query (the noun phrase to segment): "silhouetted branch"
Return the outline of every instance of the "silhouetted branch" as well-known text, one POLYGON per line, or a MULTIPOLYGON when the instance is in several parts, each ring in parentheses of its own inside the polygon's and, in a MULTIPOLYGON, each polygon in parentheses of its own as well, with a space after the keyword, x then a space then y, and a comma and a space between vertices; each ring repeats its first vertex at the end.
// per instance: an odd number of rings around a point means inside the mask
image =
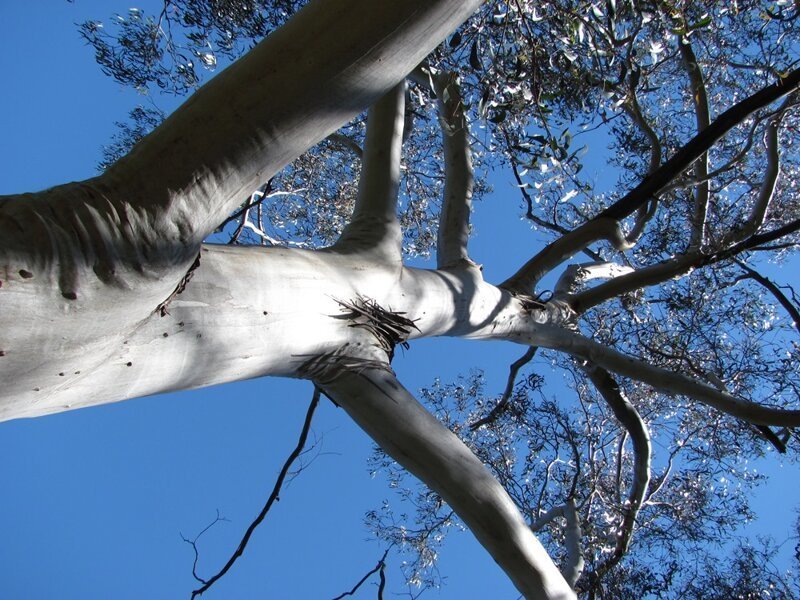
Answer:
POLYGON ((385 568, 385 560, 391 548, 387 548, 375 567, 368 572, 348 591, 337 596, 332 600, 340 600, 345 597, 354 595, 359 588, 374 574, 378 571, 380 579, 378 590, 378 600, 382 599, 385 586, 385 576, 384 572, 385 568))
MULTIPOLYGON (((251 523, 237 548, 222 569, 203 583, 201 587, 193 591, 191 597, 193 599, 201 595, 206 591, 217 581, 227 573, 236 561, 243 553, 254 531, 264 519, 274 503, 279 500, 279 496, 283 483, 287 476, 292 465, 302 453, 307 439, 314 413, 319 403, 321 391, 315 387, 314 393, 308 409, 305 418, 297 444, 285 462, 276 480, 272 491, 266 503, 259 514, 251 523)), ((203 580, 194 575, 199 581, 203 580)))
POLYGON ((510 401, 517 375, 522 366, 531 361, 537 351, 537 347, 529 347, 523 356, 511 364, 509 374, 504 392, 498 404, 484 417, 469 425, 470 430, 474 431, 484 425, 494 422, 506 409, 510 401))
POLYGON ((196 574, 197 565, 199 558, 199 554, 197 548, 197 543, 200 537, 220 521, 229 522, 229 519, 220 516, 219 510, 217 508, 215 521, 213 521, 203 529, 191 540, 190 540, 181 534, 181 538, 192 547, 195 556, 194 557, 192 572, 193 577, 200 583, 204 584, 207 582, 196 574))
POLYGON ((647 176, 633 189, 593 218, 551 243, 526 263, 511 277, 502 284, 504 288, 523 291, 531 289, 539 279, 562 262, 597 241, 607 239, 617 245, 620 232, 619 222, 647 203, 673 180, 707 152, 721 138, 754 112, 765 107, 796 89, 800 84, 800 70, 793 70, 774 84, 767 86, 723 112, 706 128, 695 136, 656 170, 647 176))

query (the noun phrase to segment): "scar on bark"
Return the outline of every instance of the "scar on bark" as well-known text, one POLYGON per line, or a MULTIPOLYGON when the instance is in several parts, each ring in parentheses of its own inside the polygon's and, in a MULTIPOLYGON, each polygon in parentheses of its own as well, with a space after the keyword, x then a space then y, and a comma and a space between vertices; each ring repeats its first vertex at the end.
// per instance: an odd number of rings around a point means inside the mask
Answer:
POLYGON ((178 284, 175 289, 163 302, 159 304, 153 312, 158 314, 163 317, 170 313, 167 309, 167 307, 176 296, 182 293, 193 276, 194 272, 199 266, 201 253, 198 253, 197 257, 178 284))
POLYGON ((321 386, 332 382, 345 372, 351 372, 360 373, 368 369, 381 369, 392 372, 391 368, 384 362, 359 356, 361 352, 359 348, 360 343, 352 344, 348 342, 344 344, 339 348, 330 352, 312 355, 293 355, 298 358, 306 358, 296 370, 300 377, 310 380, 321 386))
POLYGON ((409 348, 407 341, 412 329, 418 329, 413 321, 404 316, 405 313, 393 312, 382 307, 374 299, 358 296, 352 301, 335 300, 341 306, 343 314, 333 317, 351 321, 350 327, 362 328, 372 333, 391 361, 393 357, 395 346, 399 344, 404 348, 409 348))

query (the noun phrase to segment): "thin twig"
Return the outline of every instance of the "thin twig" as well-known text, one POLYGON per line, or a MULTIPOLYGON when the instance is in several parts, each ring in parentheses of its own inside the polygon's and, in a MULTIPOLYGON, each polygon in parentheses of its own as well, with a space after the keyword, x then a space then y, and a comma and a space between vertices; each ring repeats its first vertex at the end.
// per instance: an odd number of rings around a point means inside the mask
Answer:
POLYGON ((383 591, 385 587, 385 577, 384 573, 385 567, 385 561, 391 547, 386 549, 380 560, 378 562, 375 567, 368 572, 348 591, 337 596, 332 600, 340 600, 345 597, 354 595, 359 588, 375 573, 379 571, 380 581, 378 591, 378 599, 382 598, 383 591))
POLYGON ((284 481, 294 461, 302 454, 308 435, 314 413, 319 403, 321 391, 316 387, 305 417, 302 429, 296 446, 284 464, 276 480, 272 491, 266 503, 259 514, 251 523, 237 548, 220 571, 210 578, 199 588, 193 591, 191 597, 193 599, 201 595, 206 591, 217 581, 226 574, 236 561, 243 553, 254 531, 264 519, 274 503, 279 500, 279 495, 284 481))
POLYGON ((216 518, 196 535, 194 539, 190 540, 181 534, 181 538, 192 547, 194 554, 194 559, 192 571, 193 577, 200 583, 205 584, 207 581, 198 576, 197 571, 197 565, 199 558, 199 553, 197 547, 197 543, 200 537, 220 521, 230 522, 227 518, 220 516, 218 508, 216 511, 216 518))

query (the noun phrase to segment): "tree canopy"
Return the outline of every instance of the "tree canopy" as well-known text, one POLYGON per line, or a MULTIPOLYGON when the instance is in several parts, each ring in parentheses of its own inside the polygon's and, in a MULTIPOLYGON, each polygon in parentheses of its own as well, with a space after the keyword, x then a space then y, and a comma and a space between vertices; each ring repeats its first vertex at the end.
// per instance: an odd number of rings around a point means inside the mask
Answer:
MULTIPOLYGON (((495 209, 518 212, 531 226, 531 256, 508 257, 513 274, 497 286, 529 310, 539 337, 510 336, 524 345, 501 394, 486 388, 481 370, 467 370, 458 382, 435 381, 419 392, 429 409, 490 468, 575 590, 584 597, 790 597, 800 593, 798 576, 770 565, 775 548, 736 540, 735 528, 753 518, 747 497, 762 479, 748 461, 775 452, 797 456, 800 302, 788 271, 796 265, 800 223, 799 166, 800 6, 789 1, 683 2, 678 1, 486 2, 410 74, 407 86, 358 116, 242 195, 227 218, 213 224, 213 240, 236 245, 334 249, 351 235, 361 206, 360 183, 373 175, 368 157, 380 134, 377 115, 399 110, 403 128, 397 212, 405 260, 436 254, 439 270, 474 265, 466 252, 468 201, 490 197, 492 185, 507 177, 518 189, 518 204, 495 209), (710 545, 734 543, 736 580, 707 554, 710 545), (567 375, 570 398, 552 380, 558 371, 567 375)), ((243 55, 298 11, 302 2, 166 0, 158 14, 135 8, 110 20, 85 22, 80 29, 105 73, 155 101, 134 109, 105 150, 100 169, 110 169, 167 117, 158 107, 159 94, 189 95, 207 76, 243 55)), ((448 498, 412 481, 394 459, 377 449, 371 467, 384 473, 400 496, 366 515, 368 528, 408 560, 407 578, 418 586, 438 585, 435 556, 446 532, 461 523, 448 498)), ((344 316, 386 341, 388 351, 414 337, 415 321, 364 299, 338 299, 344 316)), ((333 382, 310 358, 305 374, 336 401, 353 389, 333 382)))

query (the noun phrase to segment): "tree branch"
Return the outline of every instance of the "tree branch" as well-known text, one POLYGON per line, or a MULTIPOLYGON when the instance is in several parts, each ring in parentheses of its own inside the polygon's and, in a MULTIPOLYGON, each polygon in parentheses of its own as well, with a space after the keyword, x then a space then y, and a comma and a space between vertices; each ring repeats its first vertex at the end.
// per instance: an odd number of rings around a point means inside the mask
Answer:
POLYGON ((522 266, 515 274, 500 285, 503 289, 524 293, 530 293, 534 289, 539 280, 556 267, 576 254, 599 240, 607 240, 615 247, 621 250, 630 247, 620 226, 619 221, 610 218, 592 220, 547 245, 544 249, 522 266))
POLYGON ((573 588, 580 577, 584 567, 584 563, 580 544, 582 533, 574 499, 570 497, 564 504, 553 507, 534 521, 530 526, 533 532, 537 532, 560 516, 566 520, 565 534, 566 557, 562 572, 568 584, 573 588))
MULTIPOLYGON (((660 165, 662 161, 662 148, 661 143, 655 131, 645 118, 643 114, 636 95, 636 91, 633 87, 630 91, 630 100, 623 105, 626 112, 648 139, 650 143, 650 159, 647 171, 648 175, 654 172, 660 165)), ((626 237, 628 244, 635 244, 643 233, 647 224, 656 213, 658 206, 658 198, 654 195, 648 203, 637 208, 635 222, 631 230, 626 237)))
POLYGON ((387 453, 441 496, 454 510, 527 598, 575 598, 573 593, 539 542, 533 535, 510 497, 468 447, 417 402, 389 371, 367 367, 357 373, 345 371, 322 384, 324 391, 352 417, 387 453))
MULTIPOLYGON (((701 134, 710 124, 710 118, 708 98, 703 75, 692 47, 689 38, 684 36, 679 41, 679 49, 689 77, 692 101, 696 118, 697 133, 701 134)), ((708 178, 708 152, 706 151, 694 162, 694 176, 700 182, 694 191, 695 198, 693 215, 691 221, 692 226, 689 246, 690 250, 699 249, 703 247, 705 243, 707 223, 707 212, 710 188, 708 178)))
POLYGON ((368 572, 348 591, 337 596, 332 600, 340 600, 348 596, 353 596, 358 590, 374 573, 379 572, 380 574, 380 581, 378 593, 379 600, 382 598, 382 594, 385 583, 385 578, 384 574, 386 558, 391 548, 387 548, 378 562, 375 567, 368 572))
POLYGON ((771 120, 767 125, 767 130, 765 135, 767 156, 767 163, 760 191, 749 217, 742 227, 729 236, 728 242, 737 242, 748 238, 756 233, 763 224, 773 198, 780 171, 780 158, 778 136, 778 130, 781 114, 771 120))
POLYGON ((613 554, 604 560, 593 572, 593 578, 599 578, 620 561, 629 548, 638 513, 645 499, 650 481, 651 443, 647 427, 638 412, 625 395, 617 383, 606 370, 598 368, 590 363, 583 368, 591 381, 612 410, 616 418, 625 429, 631 440, 634 457, 633 476, 622 523, 619 530, 613 554))
POLYGON ((751 268, 739 260, 735 260, 736 264, 745 272, 745 277, 754 280, 769 291, 778 302, 787 312, 792 320, 792 324, 800 334, 800 307, 785 295, 777 284, 757 271, 751 268))
POLYGON ((438 101, 439 118, 444 150, 445 172, 444 199, 439 224, 437 246, 437 267, 443 268, 455 265, 463 261, 470 262, 467 249, 469 237, 469 223, 474 182, 469 139, 469 131, 457 76, 451 73, 432 73, 433 84, 438 101))
POLYGON ((260 513, 251 523, 244 535, 239 545, 227 562, 215 575, 204 581, 202 586, 193 591, 191 597, 193 599, 203 594, 230 570, 236 561, 243 553, 254 531, 264 519, 274 503, 279 500, 280 491, 292 465, 302 453, 309 433, 314 413, 319 403, 320 397, 320 389, 315 387, 314 393, 308 408, 297 444, 285 462, 276 480, 271 493, 260 513))
POLYGON ((570 332, 561 327, 537 324, 530 336, 518 332, 517 337, 528 343, 564 352, 587 361, 609 371, 647 384, 665 393, 683 395, 703 403, 727 414, 754 424, 793 427, 800 426, 800 410, 784 409, 766 406, 734 396, 691 377, 654 366, 642 360, 634 358, 575 333, 570 332))
POLYGON ((530 362, 535 355, 537 348, 532 346, 528 348, 522 356, 511 364, 505 389, 501 398, 495 407, 485 416, 469 425, 470 430, 474 431, 483 426, 494 422, 508 407, 518 372, 524 365, 530 362))
POLYGON ((362 167, 353 215, 338 240, 331 249, 338 252, 368 251, 393 262, 400 261, 402 236, 397 215, 397 199, 400 175, 400 166, 405 115, 405 84, 401 82, 371 107, 368 113, 366 136, 362 158, 362 167))
POLYGON ((646 287, 655 285, 682 275, 703 264, 704 256, 695 252, 676 256, 668 260, 622 274, 608 281, 576 294, 567 300, 576 313, 580 314, 597 305, 624 294, 646 287))
POLYGON ((602 239, 609 239, 614 243, 619 243, 620 229, 619 222, 643 206, 654 197, 676 177, 707 152, 720 138, 754 112, 765 107, 796 89, 800 84, 800 70, 793 70, 774 84, 767 86, 719 115, 706 129, 696 135, 655 171, 644 178, 634 189, 590 220, 550 244, 522 267, 518 272, 501 285, 508 290, 529 291, 544 274, 579 251, 602 239))

